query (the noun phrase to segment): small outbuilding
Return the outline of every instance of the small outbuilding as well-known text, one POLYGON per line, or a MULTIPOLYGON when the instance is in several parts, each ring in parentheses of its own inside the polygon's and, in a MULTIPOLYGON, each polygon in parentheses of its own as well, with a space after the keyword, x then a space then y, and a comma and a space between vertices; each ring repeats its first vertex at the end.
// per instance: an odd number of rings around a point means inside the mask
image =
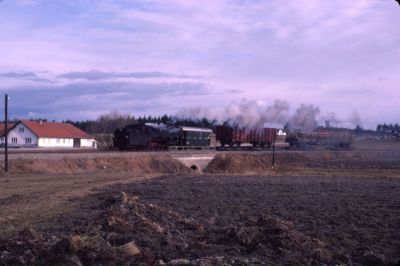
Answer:
MULTIPOLYGON (((8 145, 11 147, 18 147, 20 148, 25 147, 54 148, 97 148, 97 142, 93 137, 73 125, 68 123, 51 122, 39 121, 21 120, 16 123, 8 125, 8 145)), ((1 135, 0 144, 4 145, 5 141, 5 135, 4 124, 0 124, 0 133, 1 135)))

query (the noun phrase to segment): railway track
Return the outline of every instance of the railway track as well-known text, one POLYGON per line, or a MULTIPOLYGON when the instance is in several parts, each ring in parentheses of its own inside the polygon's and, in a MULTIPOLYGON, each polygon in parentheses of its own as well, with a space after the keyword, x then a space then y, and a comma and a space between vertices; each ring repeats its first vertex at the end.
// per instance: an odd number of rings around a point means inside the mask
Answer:
MULTIPOLYGON (((9 154, 122 154, 137 153, 137 154, 150 153, 181 154, 181 153, 188 154, 217 153, 245 153, 249 152, 256 153, 265 153, 272 152, 272 148, 252 148, 252 149, 245 147, 237 148, 232 148, 222 147, 218 149, 199 149, 184 147, 184 148, 176 146, 168 150, 135 150, 129 151, 109 150, 109 151, 98 149, 76 149, 70 148, 66 149, 46 148, 9 148, 9 154)), ((371 147, 356 147, 348 149, 332 149, 322 146, 317 146, 307 149, 289 149, 289 150, 278 148, 275 151, 279 153, 284 152, 319 152, 328 150, 331 152, 356 151, 373 152, 397 151, 399 146, 397 142, 393 142, 393 148, 389 149, 386 147, 375 147, 374 145, 371 147)), ((4 147, 0 147, 0 155, 4 155, 4 147)))

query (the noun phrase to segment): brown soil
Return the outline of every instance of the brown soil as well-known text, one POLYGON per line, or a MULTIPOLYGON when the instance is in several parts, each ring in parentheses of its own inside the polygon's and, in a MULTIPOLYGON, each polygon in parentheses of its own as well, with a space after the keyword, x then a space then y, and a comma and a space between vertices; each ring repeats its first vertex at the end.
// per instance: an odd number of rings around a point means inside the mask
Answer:
POLYGON ((219 153, 201 175, 193 175, 190 170, 165 153, 116 156, 91 155, 87 157, 44 158, 40 159, 19 158, 12 161, 11 174, 0 175, 0 265, 147 265, 151 264, 188 265, 252 265, 257 264, 332 265, 341 264, 364 265, 395 265, 400 262, 400 150, 370 152, 360 151, 279 151, 276 155, 276 168, 271 170, 271 152, 235 153, 219 153))
POLYGON ((94 189, 117 183, 123 183, 141 180, 164 174, 186 174, 192 171, 168 155, 149 155, 145 154, 141 156, 127 157, 71 158, 53 159, 15 159, 10 162, 10 173, 5 174, 2 168, 0 172, 0 234, 11 234, 30 224, 41 224, 46 223, 46 219, 60 213, 68 212, 75 207, 74 202, 66 202, 66 200, 88 194, 94 189))
POLYGON ((94 195, 81 199, 78 211, 54 217, 47 228, 25 229, 13 237, 0 241, 1 262, 6 265, 56 265, 114 265, 129 264, 210 265, 276 264, 317 265, 325 264, 330 265, 342 264, 363 265, 396 265, 400 260, 399 252, 400 248, 400 179, 355 178, 288 177, 177 176, 156 178, 151 180, 122 185, 115 185, 94 195))

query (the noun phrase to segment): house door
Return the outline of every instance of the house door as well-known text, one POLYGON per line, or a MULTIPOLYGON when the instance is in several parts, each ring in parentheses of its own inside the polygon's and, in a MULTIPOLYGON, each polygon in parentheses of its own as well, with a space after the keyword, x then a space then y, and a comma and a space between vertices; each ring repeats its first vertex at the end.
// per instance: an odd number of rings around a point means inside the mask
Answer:
POLYGON ((74 138, 73 141, 73 147, 76 148, 80 148, 81 146, 81 139, 79 138, 74 138))

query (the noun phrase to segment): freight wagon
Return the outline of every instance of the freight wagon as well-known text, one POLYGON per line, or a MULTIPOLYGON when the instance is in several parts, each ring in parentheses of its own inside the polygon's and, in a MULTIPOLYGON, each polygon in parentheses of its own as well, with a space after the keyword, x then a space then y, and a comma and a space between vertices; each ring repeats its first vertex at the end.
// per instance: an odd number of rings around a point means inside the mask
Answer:
POLYGON ((253 147, 267 148, 271 147, 273 143, 277 141, 277 130, 273 128, 247 128, 233 127, 222 125, 215 128, 216 138, 222 147, 238 148, 240 147, 255 148, 253 147))

